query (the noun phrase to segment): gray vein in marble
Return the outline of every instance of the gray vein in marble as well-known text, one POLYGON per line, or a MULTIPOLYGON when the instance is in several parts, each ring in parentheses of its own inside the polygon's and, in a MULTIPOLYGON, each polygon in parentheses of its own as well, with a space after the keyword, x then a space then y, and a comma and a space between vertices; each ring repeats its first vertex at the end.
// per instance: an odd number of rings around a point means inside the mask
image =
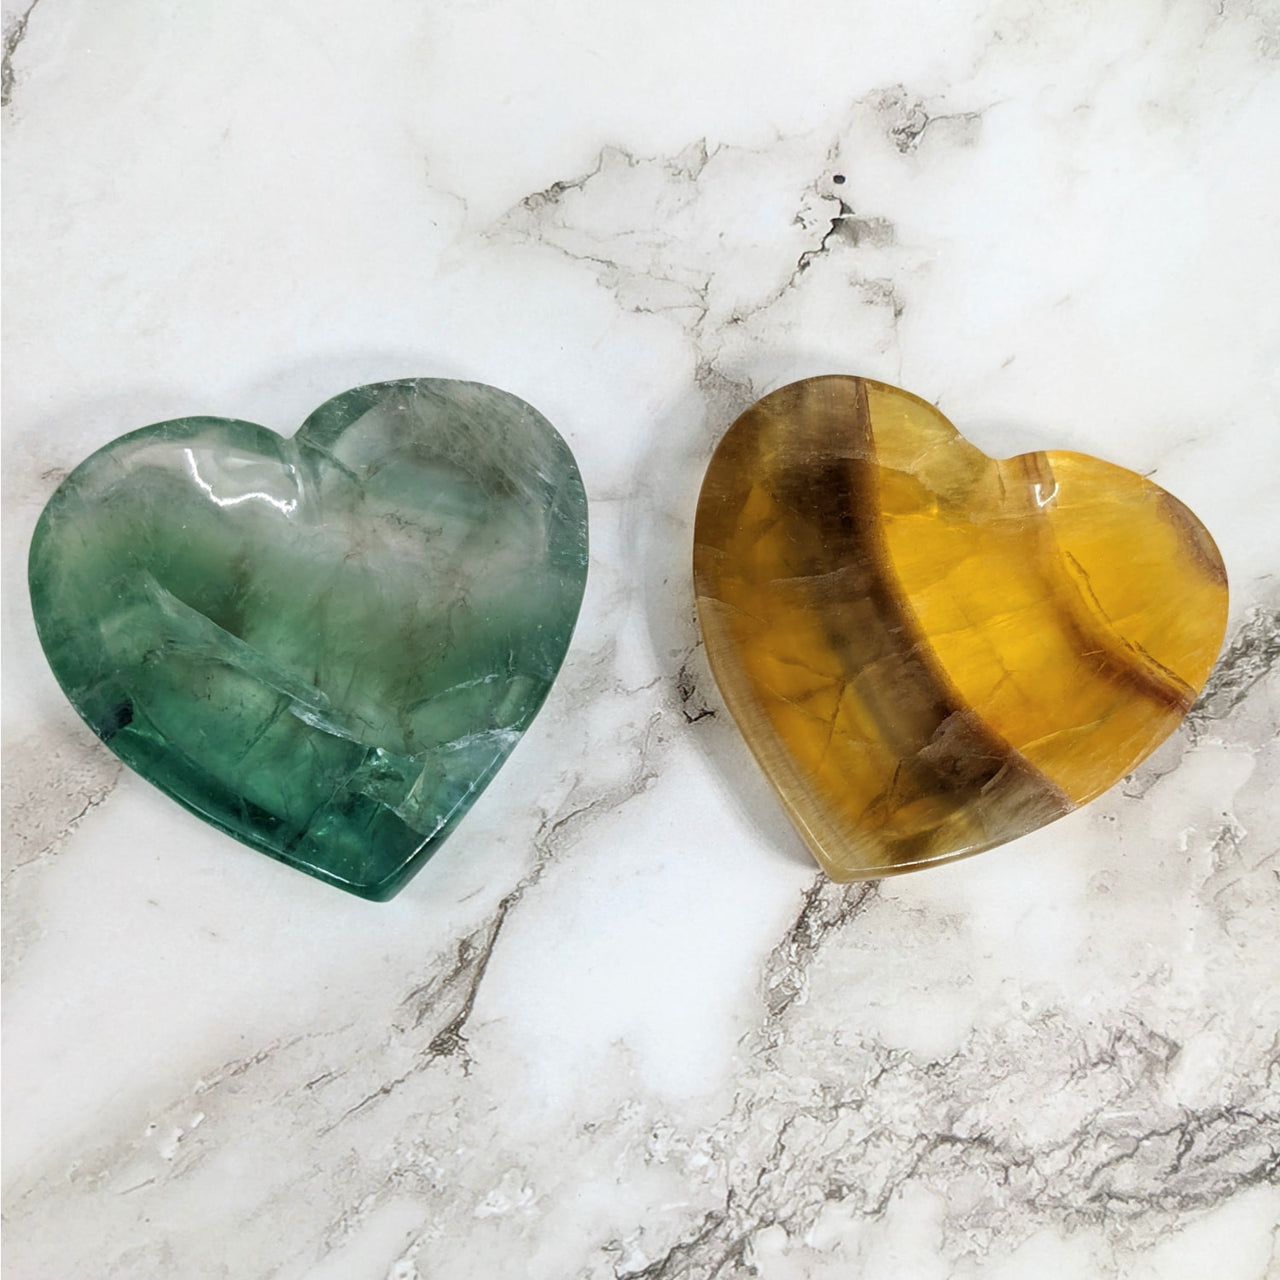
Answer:
POLYGON ((1240 21, 1246 22, 1254 28, 1252 48, 1261 57, 1267 59, 1280 58, 1280 9, 1268 0, 1216 0, 1215 13, 1219 22, 1240 21))
POLYGON ((873 95, 870 102, 880 116, 888 135, 900 153, 908 154, 918 149, 928 132, 934 139, 944 134, 948 144, 967 147, 976 145, 979 141, 984 110, 952 113, 931 111, 923 99, 912 97, 902 84, 873 95))
POLYGON ((6 21, 0 60, 0 106, 10 106, 15 86, 15 74, 13 66, 13 58, 26 35, 29 19, 40 0, 30 0, 28 7, 22 12, 6 21))
POLYGON ((92 736, 75 730, 69 734, 50 735, 31 742, 10 744, 12 765, 3 773, 5 877, 56 852, 89 813, 109 797, 119 780, 123 766, 92 736))
POLYGON ((680 702, 680 710, 687 724, 695 724, 706 718, 715 718, 718 713, 717 708, 713 707, 699 694, 697 679, 691 670, 687 659, 680 667, 675 678, 675 689, 680 702))
POLYGON ((829 253, 834 243, 845 243, 854 249, 863 244, 878 247, 888 247, 896 241, 896 230, 894 224, 888 219, 876 217, 859 217, 851 205, 840 198, 838 213, 832 218, 828 229, 823 235, 817 247, 804 252, 796 263, 796 275, 807 270, 813 261, 829 253))
POLYGON ((26 740, 5 742, 6 764, 1 784, 3 870, 0 880, 4 887, 6 918, 0 948, 4 973, 11 975, 40 931, 35 914, 39 867, 57 854, 82 824, 112 796, 121 778, 123 767, 93 736, 76 725, 67 732, 43 732, 26 740))
POLYGON ((863 911, 868 908, 878 892, 879 882, 871 881, 848 884, 836 884, 820 873, 805 895, 801 909, 787 932, 767 958, 764 974, 765 1024, 771 1036, 775 1033, 777 1021, 798 1001, 803 1001, 807 995, 807 971, 826 940, 833 934, 845 928, 863 911))
POLYGON ((617 144, 603 147, 592 166, 580 176, 559 180, 523 198, 488 235, 514 234, 515 238, 544 243, 573 259, 594 267, 602 283, 617 295, 621 304, 634 313, 679 312, 692 309, 697 315, 691 327, 696 330, 706 317, 710 273, 671 264, 675 274, 667 273, 657 255, 647 254, 641 271, 618 255, 613 257, 591 246, 607 247, 610 237, 599 237, 588 228, 575 228, 564 215, 569 196, 586 194, 601 179, 615 180, 628 171, 659 172, 665 180, 686 187, 686 200, 694 198, 699 179, 710 159, 704 140, 697 140, 673 157, 642 157, 617 144), (625 297, 628 287, 633 287, 641 280, 667 288, 661 299, 649 303, 625 297))
POLYGON ((797 1082, 772 1071, 757 1079, 711 1142, 727 1165, 724 1201, 642 1268, 616 1272, 619 1280, 705 1280, 753 1275, 751 1243, 762 1232, 778 1225, 799 1245, 831 1204, 860 1219, 881 1219, 908 1184, 919 1183, 941 1194, 969 1183, 983 1188, 977 1198, 968 1190, 950 1225, 959 1255, 991 1238, 1022 1239, 1040 1223, 1057 1220, 1102 1226, 1118 1236, 1156 1234, 1180 1214, 1209 1207, 1280 1176, 1280 1108, 1237 1105, 1173 1110, 1160 1101, 1179 1047, 1132 1016, 1100 1038, 1055 1010, 1030 1025, 1031 1042, 1014 1044, 998 1033, 972 1037, 950 1058, 923 1062, 879 1042, 859 1045, 863 1080, 844 1086, 825 1084, 835 1061, 817 1061, 797 1082), (1016 1056, 1030 1053, 1043 1075, 1039 1088, 1076 1097, 1079 1121, 1054 1141, 1030 1142, 985 1100, 992 1083, 1008 1079, 1016 1056), (741 1161, 734 1152, 767 1151, 762 1161, 741 1161), (1085 1044, 1088 1056, 1073 1062, 1085 1044))
POLYGON ((879 129, 905 163, 915 163, 920 148, 968 148, 978 141, 986 110, 950 111, 899 86, 870 93, 854 101, 839 128, 780 138, 775 146, 760 152, 724 144, 711 149, 699 139, 672 155, 641 155, 620 145, 604 146, 585 173, 557 180, 523 198, 498 222, 480 233, 484 240, 541 244, 590 269, 623 311, 666 317, 681 327, 693 346, 700 366, 736 371, 740 329, 756 327, 805 282, 820 261, 843 278, 855 302, 883 312, 884 348, 900 350, 899 324, 908 306, 907 278, 917 251, 900 243, 894 220, 859 206, 856 170, 850 186, 832 187, 830 172, 839 162, 844 142, 866 126, 879 129), (725 250, 715 230, 723 216, 717 208, 721 168, 746 165, 762 190, 773 188, 792 170, 797 202, 793 235, 806 239, 785 256, 790 241, 785 235, 751 246, 756 294, 744 297, 739 284, 741 263, 725 250), (616 224, 615 199, 633 189, 638 202, 656 185, 665 190, 671 225, 623 229, 616 224), (789 158, 780 175, 774 172, 779 150, 789 158), (801 179, 796 168, 828 176, 801 179), (767 273, 757 265, 772 258, 767 273))
POLYGON ((1198 740, 1214 722, 1225 718, 1244 701, 1253 687, 1271 673, 1280 659, 1280 608, 1262 606, 1250 610, 1245 621, 1224 651, 1184 723, 1193 742, 1198 740))

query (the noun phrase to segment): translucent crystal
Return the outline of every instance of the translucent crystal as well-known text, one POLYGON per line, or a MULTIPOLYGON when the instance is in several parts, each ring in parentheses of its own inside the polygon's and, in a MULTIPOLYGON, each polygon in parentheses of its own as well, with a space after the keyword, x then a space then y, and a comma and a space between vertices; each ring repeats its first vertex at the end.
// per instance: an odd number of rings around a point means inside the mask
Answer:
POLYGON ((466 382, 411 380, 356 388, 322 405, 290 440, 245 421, 193 417, 144 428, 111 443, 76 468, 51 499, 39 522, 29 557, 31 594, 40 638, 56 677, 83 718, 126 763, 199 816, 274 857, 365 897, 393 896, 453 828, 506 758, 542 704, 563 659, 577 617, 587 569, 587 503, 572 453, 553 427, 527 403, 494 388, 466 382))
POLYGON ((713 672, 739 726, 819 862, 838 881, 884 875, 974 853, 1032 830, 1084 803, 1120 779, 1174 729, 1205 681, 1218 653, 1226 624, 1227 586, 1222 561, 1210 536, 1189 509, 1144 477, 1082 454, 1048 451, 994 460, 966 441, 937 409, 908 392, 866 379, 837 376, 810 379, 778 390, 752 406, 727 432, 709 464, 697 510, 694 566, 699 615, 713 672))

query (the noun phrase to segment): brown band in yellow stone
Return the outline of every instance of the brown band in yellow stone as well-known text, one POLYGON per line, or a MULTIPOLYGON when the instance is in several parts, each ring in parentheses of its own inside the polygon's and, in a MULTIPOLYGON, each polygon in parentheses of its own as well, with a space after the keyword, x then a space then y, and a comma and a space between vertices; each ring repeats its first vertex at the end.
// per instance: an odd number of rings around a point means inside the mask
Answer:
POLYGON ((1212 540, 1186 508, 1143 477, 1081 455, 1049 452, 996 461, 967 443, 934 407, 902 390, 855 377, 824 377, 786 386, 751 407, 725 435, 709 466, 698 506, 694 566, 699 613, 712 668, 731 712, 819 861, 837 880, 882 875, 976 852, 1040 827, 1114 783, 1173 729, 1213 664, 1225 626, 1226 580, 1212 540))

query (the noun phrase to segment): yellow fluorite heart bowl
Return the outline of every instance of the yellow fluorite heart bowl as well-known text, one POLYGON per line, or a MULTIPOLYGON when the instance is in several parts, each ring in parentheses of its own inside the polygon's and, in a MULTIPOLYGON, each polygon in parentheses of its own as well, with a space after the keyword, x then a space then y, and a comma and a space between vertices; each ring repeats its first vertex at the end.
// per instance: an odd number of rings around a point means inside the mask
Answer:
POLYGON ((1206 680, 1223 641, 1228 597, 1225 569, 1213 539, 1189 509, 1147 478, 1087 455, 1051 451, 995 460, 967 441, 935 406, 901 389, 859 377, 827 375, 783 387, 754 404, 728 430, 709 463, 698 504, 693 558, 697 605, 710 665, 735 720, 817 860, 836 881, 878 877, 972 854, 1025 834, 1084 804, 1117 782, 1174 730, 1206 680))

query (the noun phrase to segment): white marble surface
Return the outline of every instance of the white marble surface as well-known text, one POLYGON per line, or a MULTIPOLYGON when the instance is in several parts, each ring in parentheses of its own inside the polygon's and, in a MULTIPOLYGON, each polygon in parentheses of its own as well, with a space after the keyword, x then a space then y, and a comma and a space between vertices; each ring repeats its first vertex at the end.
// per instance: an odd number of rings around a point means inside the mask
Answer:
POLYGON ((1280 861, 1277 856, 1280 485, 1280 14, 1272 0, 693 2, 37 0, 26 19, 6 1, 5 760, 6 1276, 361 1280, 793 1278, 1256 1280, 1280 1274, 1280 861), (445 848, 393 904, 356 901, 221 838, 112 762, 62 700, 36 648, 24 587, 25 544, 39 508, 67 468, 126 428, 195 411, 252 419, 287 433, 323 398, 360 382, 410 374, 496 382, 542 408, 576 449, 592 503, 593 570, 575 644, 542 718, 445 848), (708 451, 740 407, 783 381, 835 370, 882 377, 934 399, 989 452, 1074 447, 1156 475, 1215 532, 1233 577, 1231 648, 1198 711, 1158 755, 1094 805, 1018 844, 923 874, 840 891, 819 879, 723 713, 696 642, 688 568, 692 506, 708 451))

